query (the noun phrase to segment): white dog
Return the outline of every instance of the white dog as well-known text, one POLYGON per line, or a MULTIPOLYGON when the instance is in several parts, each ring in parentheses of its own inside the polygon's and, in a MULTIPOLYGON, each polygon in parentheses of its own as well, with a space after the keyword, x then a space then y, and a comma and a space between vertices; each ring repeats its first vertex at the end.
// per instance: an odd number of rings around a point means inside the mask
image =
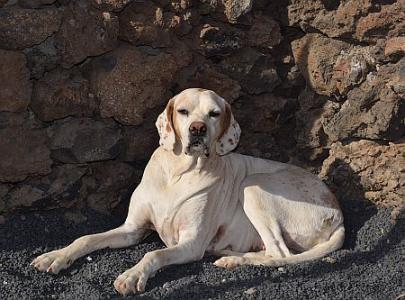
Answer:
POLYGON ((228 268, 246 264, 277 266, 317 259, 341 247, 344 241, 343 217, 335 197, 318 178, 300 168, 288 164, 246 156, 230 152, 237 146, 240 135, 240 129, 231 112, 230 105, 213 91, 201 89, 187 89, 170 100, 165 110, 159 117, 156 124, 160 137, 160 146, 153 154, 146 168, 141 182, 132 195, 127 218, 124 224, 118 228, 102 233, 80 237, 68 246, 39 256, 31 263, 35 268, 55 274, 71 265, 76 259, 98 249, 126 247, 138 243, 153 231, 157 232, 167 247, 147 253, 135 266, 118 276, 114 283, 115 289, 123 295, 144 291, 148 279, 158 270, 167 265, 180 264, 198 260, 207 252, 223 256, 214 263, 218 266, 228 268))

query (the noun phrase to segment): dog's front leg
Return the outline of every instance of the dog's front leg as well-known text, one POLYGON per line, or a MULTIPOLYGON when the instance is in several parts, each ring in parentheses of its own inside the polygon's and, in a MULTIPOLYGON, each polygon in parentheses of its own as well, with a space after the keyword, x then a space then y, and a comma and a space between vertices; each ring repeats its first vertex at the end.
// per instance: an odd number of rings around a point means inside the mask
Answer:
POLYGON ((182 243, 180 243, 175 246, 150 252, 146 253, 139 263, 132 268, 119 275, 113 284, 116 290, 123 295, 126 295, 130 293, 143 292, 145 288, 148 278, 153 276, 158 270, 166 266, 174 264, 180 264, 195 261, 201 259, 205 253, 204 246, 196 240, 192 240, 182 243))
POLYGON ((83 236, 75 240, 73 243, 66 247, 61 249, 52 251, 41 255, 34 259, 31 263, 37 270, 56 274, 61 270, 65 269, 71 265, 76 259, 94 251, 105 248, 117 248, 126 247, 137 243, 143 239, 148 232, 147 230, 138 228, 138 226, 126 223, 119 227, 102 233, 83 236))

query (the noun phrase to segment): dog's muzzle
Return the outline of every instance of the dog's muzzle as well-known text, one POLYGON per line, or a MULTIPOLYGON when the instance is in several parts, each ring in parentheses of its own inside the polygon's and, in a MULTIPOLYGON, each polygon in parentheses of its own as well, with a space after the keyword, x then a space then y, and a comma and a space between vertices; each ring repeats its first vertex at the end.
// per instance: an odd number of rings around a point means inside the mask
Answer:
POLYGON ((208 148, 206 140, 207 136, 207 127, 205 123, 203 122, 194 122, 190 124, 189 131, 189 144, 186 149, 186 154, 191 155, 196 154, 201 155, 205 155, 207 158, 209 155, 209 148, 208 148))
POLYGON ((207 157, 209 156, 209 147, 208 147, 204 137, 194 136, 190 136, 190 141, 187 147, 186 146, 186 150, 185 154, 190 155, 196 154, 201 155, 203 155, 207 157))

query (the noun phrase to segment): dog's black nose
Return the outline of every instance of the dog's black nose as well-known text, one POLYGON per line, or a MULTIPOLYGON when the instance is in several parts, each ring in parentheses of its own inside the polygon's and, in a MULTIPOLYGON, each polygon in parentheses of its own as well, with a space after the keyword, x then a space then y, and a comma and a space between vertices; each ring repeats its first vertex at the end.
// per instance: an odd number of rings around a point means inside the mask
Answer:
POLYGON ((189 128, 191 135, 196 136, 205 136, 207 131, 207 128, 205 123, 201 122, 192 122, 189 128))

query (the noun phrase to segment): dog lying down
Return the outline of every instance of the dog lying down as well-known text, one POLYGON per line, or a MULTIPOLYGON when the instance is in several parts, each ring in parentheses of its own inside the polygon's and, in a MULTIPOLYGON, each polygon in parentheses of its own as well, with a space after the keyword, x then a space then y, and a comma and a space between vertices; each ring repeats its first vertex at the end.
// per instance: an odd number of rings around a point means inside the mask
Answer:
POLYGON ((335 197, 318 178, 302 169, 292 165, 231 153, 238 143, 241 131, 231 112, 230 105, 213 91, 194 88, 185 90, 171 99, 157 120, 156 124, 160 137, 160 147, 156 149, 146 167, 141 182, 132 194, 127 218, 122 226, 106 232, 80 237, 67 247, 40 255, 31 264, 38 270, 56 274, 71 265, 76 259, 98 249, 127 247, 138 243, 153 231, 157 232, 167 248, 149 252, 134 266, 118 276, 114 283, 116 290, 123 295, 144 291, 148 279, 158 270, 168 265, 185 263, 200 260, 206 252, 222 257, 215 261, 216 266, 230 269, 244 264, 278 266, 318 259, 341 247, 344 241, 343 216, 335 197))

